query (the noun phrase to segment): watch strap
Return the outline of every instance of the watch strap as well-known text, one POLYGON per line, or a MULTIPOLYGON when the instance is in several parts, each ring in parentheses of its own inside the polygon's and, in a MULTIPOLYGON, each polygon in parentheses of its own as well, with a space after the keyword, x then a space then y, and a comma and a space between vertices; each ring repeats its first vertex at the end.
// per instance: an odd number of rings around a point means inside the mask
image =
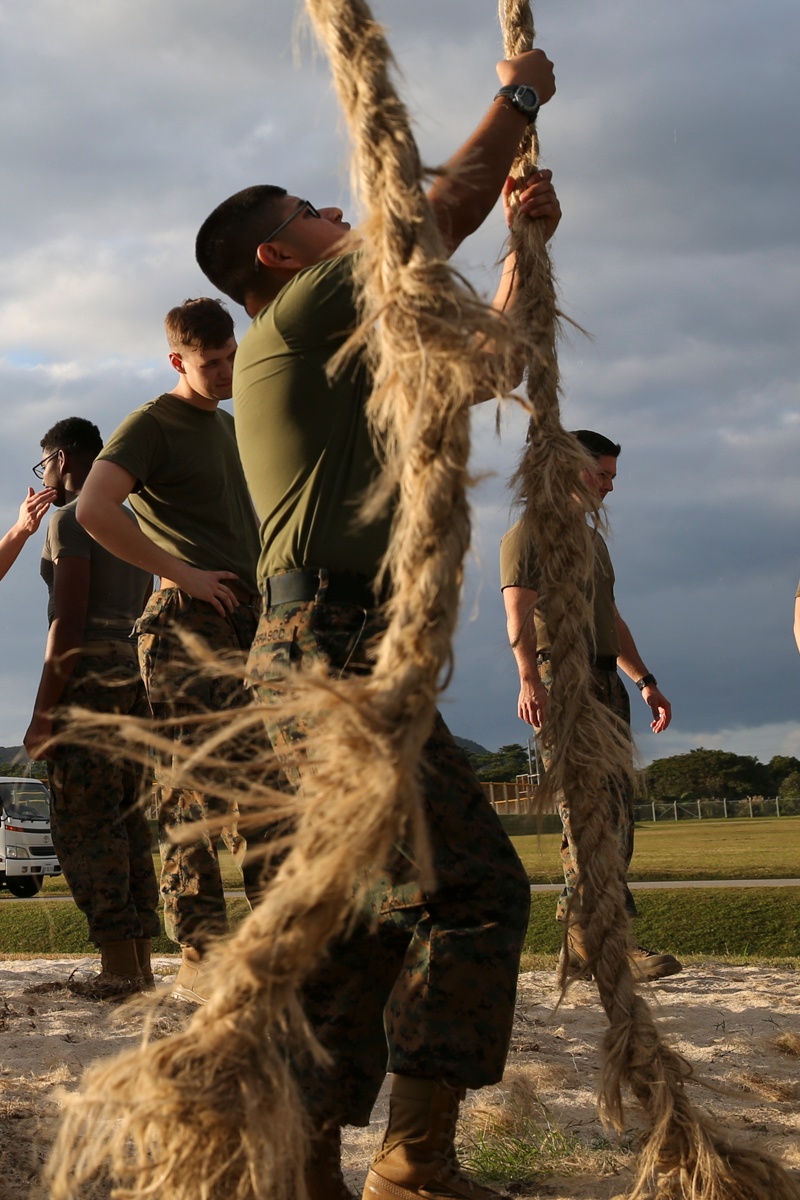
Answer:
POLYGON ((495 95, 494 100, 501 98, 507 99, 518 111, 527 116, 529 124, 535 122, 540 106, 538 94, 531 85, 516 84, 501 87, 495 95), (529 103, 524 100, 523 94, 528 94, 533 97, 533 102, 529 103))
POLYGON ((652 673, 647 673, 642 677, 636 681, 636 685, 639 690, 642 691, 647 687, 652 687, 657 686, 657 681, 655 677, 652 673))

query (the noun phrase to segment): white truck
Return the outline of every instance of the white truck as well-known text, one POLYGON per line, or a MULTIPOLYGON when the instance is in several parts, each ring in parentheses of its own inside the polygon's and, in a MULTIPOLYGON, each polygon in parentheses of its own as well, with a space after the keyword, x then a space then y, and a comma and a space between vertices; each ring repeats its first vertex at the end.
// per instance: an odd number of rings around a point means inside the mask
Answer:
POLYGON ((15 897, 28 898, 38 895, 45 877, 61 874, 61 868, 53 847, 50 824, 50 799, 48 789, 42 781, 32 778, 0 777, 0 887, 5 886, 15 897))

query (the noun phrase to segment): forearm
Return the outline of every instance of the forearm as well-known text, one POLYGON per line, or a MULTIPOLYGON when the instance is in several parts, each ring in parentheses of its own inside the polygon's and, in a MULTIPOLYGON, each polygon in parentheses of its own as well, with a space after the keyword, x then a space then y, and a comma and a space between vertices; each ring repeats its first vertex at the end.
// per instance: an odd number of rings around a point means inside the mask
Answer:
POLYGON ((117 557, 152 574, 179 582, 183 570, 187 564, 156 545, 125 513, 119 504, 99 498, 85 499, 83 492, 78 500, 77 513, 78 520, 97 542, 117 557))
POLYGON ((509 641, 518 671, 521 683, 532 683, 539 680, 537 661, 538 648, 534 624, 532 619, 521 626, 507 620, 507 629, 509 641))
POLYGON ((446 172, 436 178, 428 194, 449 253, 453 253, 460 243, 477 230, 492 210, 515 159, 527 125, 526 116, 500 102, 494 102, 475 131, 446 164, 446 172))
POLYGON ((534 612, 538 598, 537 593, 531 589, 507 585, 503 590, 509 640, 518 670, 520 687, 517 708, 518 717, 533 728, 541 728, 545 720, 547 704, 547 691, 539 675, 537 656, 538 651, 534 612))
POLYGON ((800 596, 795 599, 793 631, 795 640, 799 652, 800 650, 800 596))
POLYGON ((49 715, 60 702, 67 684, 72 676, 81 652, 84 628, 84 621, 56 617, 51 624, 48 635, 44 664, 34 707, 34 714, 49 715))
POLYGON ((641 679, 649 672, 639 652, 629 628, 622 618, 617 614, 616 623, 620 646, 620 653, 618 657, 618 666, 629 678, 635 682, 641 679))
POLYGON ((4 536, 0 542, 0 579, 4 577, 16 560, 30 535, 26 530, 20 529, 18 525, 14 525, 4 536))

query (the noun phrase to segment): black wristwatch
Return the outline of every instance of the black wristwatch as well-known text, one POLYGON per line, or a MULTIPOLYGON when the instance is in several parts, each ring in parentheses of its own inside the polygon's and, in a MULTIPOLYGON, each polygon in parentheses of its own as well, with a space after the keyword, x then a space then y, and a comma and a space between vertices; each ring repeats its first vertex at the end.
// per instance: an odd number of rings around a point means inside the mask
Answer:
POLYGON ((540 107, 540 101, 537 93, 534 88, 528 85, 508 85, 499 89, 494 98, 496 100, 501 97, 507 98, 515 108, 527 117, 529 124, 535 121, 540 107))
POLYGON ((643 677, 636 681, 636 685, 639 690, 642 691, 647 687, 653 687, 657 686, 657 681, 654 675, 650 673, 646 673, 643 677))

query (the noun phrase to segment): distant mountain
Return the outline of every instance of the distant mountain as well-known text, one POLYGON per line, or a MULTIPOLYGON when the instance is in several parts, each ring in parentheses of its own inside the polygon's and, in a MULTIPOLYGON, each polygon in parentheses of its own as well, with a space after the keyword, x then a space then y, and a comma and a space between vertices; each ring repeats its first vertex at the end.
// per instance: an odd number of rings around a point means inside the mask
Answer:
POLYGON ((4 747, 0 746, 0 762, 10 762, 19 761, 25 764, 28 760, 28 756, 23 746, 4 747))
POLYGON ((486 755, 490 753, 487 749, 478 743, 472 740, 459 737, 454 735, 454 740, 459 747, 464 749, 470 753, 478 755, 486 755))

